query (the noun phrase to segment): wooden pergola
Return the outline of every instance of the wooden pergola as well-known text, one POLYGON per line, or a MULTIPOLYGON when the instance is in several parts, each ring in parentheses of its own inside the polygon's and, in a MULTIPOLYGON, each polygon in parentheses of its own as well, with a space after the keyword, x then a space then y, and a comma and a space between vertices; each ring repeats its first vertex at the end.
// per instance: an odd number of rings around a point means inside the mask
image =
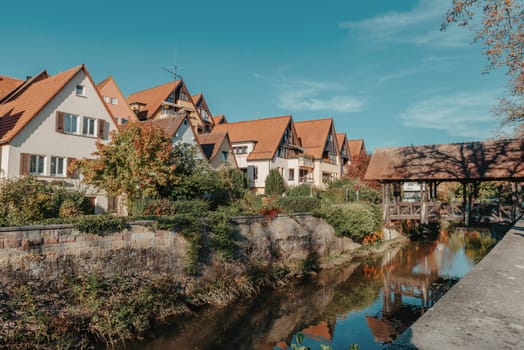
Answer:
POLYGON ((513 187, 512 216, 514 220, 521 215, 523 198, 522 193, 522 183, 524 179, 524 139, 509 139, 478 142, 385 148, 375 150, 366 173, 365 179, 379 181, 382 185, 384 212, 384 218, 386 222, 397 219, 420 219, 421 223, 439 219, 443 216, 462 217, 466 225, 470 224, 472 204, 479 185, 483 182, 490 181, 506 181, 511 182, 513 187), (460 182, 463 186, 463 203, 461 209, 448 203, 436 202, 438 185, 443 182, 460 182), (404 182, 417 182, 421 185, 420 202, 414 203, 403 203, 400 198, 401 192, 401 187, 404 182))

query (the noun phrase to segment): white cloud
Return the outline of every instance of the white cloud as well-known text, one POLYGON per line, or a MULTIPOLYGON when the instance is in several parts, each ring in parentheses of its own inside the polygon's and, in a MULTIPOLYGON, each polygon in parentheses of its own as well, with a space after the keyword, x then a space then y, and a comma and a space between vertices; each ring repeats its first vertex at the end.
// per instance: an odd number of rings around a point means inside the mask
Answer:
POLYGON ((393 11, 380 15, 358 21, 349 21, 341 23, 339 27, 348 29, 353 33, 363 35, 367 40, 371 40, 376 43, 396 44, 397 43, 409 43, 417 45, 427 45, 441 47, 460 47, 468 45, 471 41, 471 34, 463 28, 448 28, 444 33, 439 30, 444 17, 451 3, 447 1, 437 0, 420 0, 417 6, 411 10, 406 12, 393 11))
POLYGON ((294 80, 287 78, 270 78, 254 73, 254 77, 264 81, 275 88, 277 92, 278 106, 284 109, 292 111, 328 111, 352 113, 361 111, 365 104, 361 98, 347 94, 341 94, 346 89, 342 85, 335 83, 298 79, 300 80, 294 80))
POLYGON ((489 112, 496 103, 498 91, 476 91, 478 92, 458 93, 446 96, 435 96, 415 103, 399 116, 399 120, 407 127, 441 130, 453 136, 465 137, 475 139, 485 139, 493 135, 494 130, 497 125, 497 121, 489 112))

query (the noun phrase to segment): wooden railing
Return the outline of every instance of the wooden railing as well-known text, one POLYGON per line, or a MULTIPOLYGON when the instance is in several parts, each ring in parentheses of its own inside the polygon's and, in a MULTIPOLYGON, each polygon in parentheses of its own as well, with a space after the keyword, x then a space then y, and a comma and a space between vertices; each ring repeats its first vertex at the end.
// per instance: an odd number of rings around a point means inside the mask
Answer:
MULTIPOLYGON (((420 220, 425 223, 437 221, 441 219, 452 221, 463 220, 465 216, 463 205, 461 202, 404 202, 390 203, 385 210, 385 220, 420 220)), ((471 222, 487 223, 502 222, 514 222, 521 212, 515 206, 509 205, 504 205, 482 204, 473 204, 471 212, 471 222)))

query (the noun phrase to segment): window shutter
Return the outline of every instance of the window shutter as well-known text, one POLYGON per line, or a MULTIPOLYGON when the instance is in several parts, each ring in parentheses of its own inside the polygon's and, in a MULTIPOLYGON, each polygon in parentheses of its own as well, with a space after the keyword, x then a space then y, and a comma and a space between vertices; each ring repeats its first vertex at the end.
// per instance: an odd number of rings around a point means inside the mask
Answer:
POLYGON ((106 122, 104 124, 104 133, 103 138, 104 140, 108 140, 109 138, 109 131, 110 123, 106 122))
POLYGON ((69 178, 78 178, 78 174, 74 165, 75 161, 76 163, 76 158, 69 158, 68 156, 66 163, 66 176, 69 178))
POLYGON ((22 153, 20 156, 20 175, 24 176, 28 176, 30 171, 30 167, 31 155, 29 154, 22 153))
POLYGON ((101 139, 104 139, 104 135, 105 125, 106 124, 105 120, 101 119, 98 119, 98 132, 97 137, 101 139))
POLYGON ((64 132, 64 117, 65 113, 61 112, 56 112, 56 131, 62 133, 64 132))

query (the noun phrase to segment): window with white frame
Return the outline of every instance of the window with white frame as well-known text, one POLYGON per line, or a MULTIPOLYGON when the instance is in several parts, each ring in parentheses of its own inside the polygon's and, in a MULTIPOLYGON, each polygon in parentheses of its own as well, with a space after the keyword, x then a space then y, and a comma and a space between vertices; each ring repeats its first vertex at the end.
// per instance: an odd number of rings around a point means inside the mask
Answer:
POLYGON ((82 134, 86 136, 95 136, 95 132, 96 119, 84 116, 83 119, 83 121, 82 134))
POLYGON ((295 170, 294 168, 290 168, 289 170, 288 177, 288 181, 294 181, 295 174, 295 170))
POLYGON ((82 85, 78 85, 80 84, 76 85, 76 95, 81 96, 85 96, 85 87, 82 85))
POLYGON ((118 101, 118 99, 113 97, 111 97, 111 104, 113 105, 117 105, 118 101))
POLYGON ((103 99, 105 103, 109 103, 110 101, 110 97, 108 96, 103 96, 103 99))
POLYGON ((31 155, 30 158, 30 164, 29 171, 30 175, 42 175, 44 174, 45 164, 45 157, 40 155, 31 155))
POLYGON ((51 164, 50 175, 53 176, 65 176, 65 168, 64 166, 65 162, 65 158, 61 157, 56 157, 52 156, 51 159, 51 164))
POLYGON ((65 114, 64 117, 64 132, 67 133, 78 133, 78 118, 80 118, 76 115, 69 114, 65 114))

